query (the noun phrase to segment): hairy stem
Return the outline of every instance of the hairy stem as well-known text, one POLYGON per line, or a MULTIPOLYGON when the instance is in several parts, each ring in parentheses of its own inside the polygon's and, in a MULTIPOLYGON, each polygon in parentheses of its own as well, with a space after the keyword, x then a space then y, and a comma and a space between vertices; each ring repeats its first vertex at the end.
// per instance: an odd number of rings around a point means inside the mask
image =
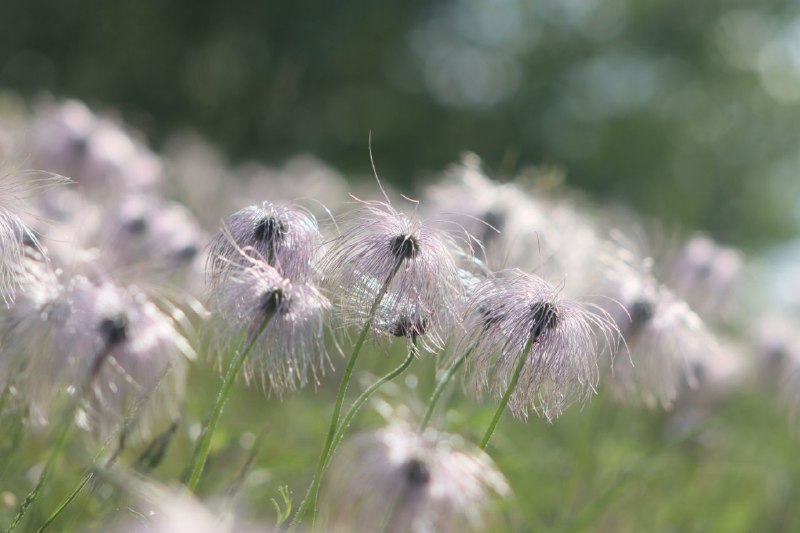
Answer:
POLYGON ((536 336, 531 336, 520 354, 518 362, 513 375, 503 395, 500 403, 494 414, 493 418, 482 439, 480 445, 480 450, 485 450, 488 443, 509 401, 511 395, 515 389, 529 353, 536 339, 536 336))

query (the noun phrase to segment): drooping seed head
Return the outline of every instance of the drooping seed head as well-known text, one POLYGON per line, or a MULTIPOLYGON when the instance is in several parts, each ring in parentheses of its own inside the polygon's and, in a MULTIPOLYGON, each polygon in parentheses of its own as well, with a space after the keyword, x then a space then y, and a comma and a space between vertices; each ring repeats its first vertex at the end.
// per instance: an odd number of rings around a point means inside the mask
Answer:
POLYGON ((465 448, 452 436, 429 431, 422 435, 403 424, 395 423, 386 428, 357 437, 345 446, 332 462, 329 486, 325 487, 320 502, 329 519, 328 527, 336 531, 375 531, 408 532, 439 531, 443 532, 484 531, 497 525, 496 501, 509 493, 507 482, 486 455, 479 451, 465 448))
POLYGON ((152 192, 157 186, 163 174, 163 165, 159 157, 133 135, 118 121, 92 113, 84 104, 75 100, 67 100, 59 103, 42 106, 38 109, 33 121, 31 155, 37 167, 74 178, 84 194, 96 199, 122 196, 135 192, 152 192))
POLYGON ((641 401, 651 407, 659 405, 668 409, 684 386, 693 387, 698 383, 697 371, 700 367, 693 363, 712 357, 718 345, 699 316, 667 287, 659 283, 652 273, 652 260, 641 258, 633 246, 609 243, 608 250, 602 259, 606 266, 606 281, 603 292, 608 299, 605 306, 623 335, 628 350, 625 356, 617 359, 610 370, 609 381, 613 392, 618 398, 628 401, 641 401))
POLYGON ((557 289, 539 277, 516 270, 510 270, 497 273, 481 282, 474 290, 467 305, 464 321, 464 333, 451 357, 456 357, 472 349, 465 365, 478 394, 487 391, 497 398, 502 396, 524 350, 529 350, 518 384, 510 397, 509 408, 515 416, 525 417, 530 408, 551 421, 572 403, 585 401, 593 394, 599 378, 597 360, 605 345, 613 345, 617 332, 606 313, 595 306, 563 298, 557 289))
POLYGON ((275 268, 280 274, 296 283, 301 283, 314 278, 314 262, 319 251, 321 238, 316 220, 311 213, 294 204, 272 204, 264 201, 262 204, 247 207, 231 215, 224 224, 222 229, 211 242, 209 252, 208 277, 210 286, 222 282, 241 257, 240 250, 251 248, 265 261, 275 268))
POLYGON ((436 344, 448 335, 464 290, 453 255, 457 249, 453 239, 430 223, 413 219, 397 211, 389 204, 378 202, 361 202, 358 208, 342 221, 340 233, 331 243, 321 263, 326 285, 334 295, 346 325, 362 325, 385 283, 391 278, 386 295, 378 308, 375 322, 382 330, 391 334, 403 317, 412 317, 419 327, 424 319, 425 336, 436 344))
POLYGON ((468 154, 448 168, 443 179, 427 189, 425 198, 432 216, 445 219, 464 229, 483 243, 486 259, 490 264, 536 272, 548 278, 561 278, 565 273, 572 277, 568 289, 573 292, 581 293, 588 289, 596 275, 594 266, 599 242, 592 218, 581 209, 577 199, 540 193, 522 179, 511 182, 498 182, 488 177, 481 169, 481 161, 473 154, 468 154))
POLYGON ((48 299, 21 299, 20 304, 26 306, 15 311, 18 316, 3 333, 9 350, 25 349, 26 363, 19 386, 30 403, 32 417, 39 423, 46 423, 50 404, 58 391, 71 384, 79 391, 84 384, 91 384, 84 398, 82 424, 103 438, 127 415, 132 406, 144 403, 137 428, 137 434, 148 435, 150 424, 164 416, 177 416, 177 408, 184 390, 185 360, 195 354, 184 337, 177 331, 173 319, 161 311, 136 288, 124 289, 106 281, 92 281, 77 275, 64 286, 51 292, 48 299), (40 347, 34 353, 29 349, 36 346, 40 347))
POLYGON ((244 327, 251 335, 256 333, 264 321, 268 321, 245 365, 245 374, 248 380, 256 379, 265 391, 273 391, 280 395, 287 389, 292 390, 305 385, 310 377, 316 384, 328 361, 323 338, 325 318, 331 304, 310 282, 292 283, 259 257, 240 251, 242 257, 234 263, 224 282, 216 286, 211 294, 211 306, 226 323, 226 331, 234 333, 220 336, 227 342, 240 339, 239 331, 244 327))
POLYGON ((738 309, 738 291, 744 267, 744 256, 739 250, 719 244, 705 235, 695 235, 688 240, 667 269, 666 281, 674 290, 678 296, 689 304, 703 316, 715 320, 728 320, 738 309))

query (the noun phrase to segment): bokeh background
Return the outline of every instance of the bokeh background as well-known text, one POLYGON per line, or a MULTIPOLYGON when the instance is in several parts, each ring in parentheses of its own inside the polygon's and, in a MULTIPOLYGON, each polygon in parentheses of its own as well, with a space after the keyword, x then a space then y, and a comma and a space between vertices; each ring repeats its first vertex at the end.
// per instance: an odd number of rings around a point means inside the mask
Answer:
MULTIPOLYGON (((314 153, 353 182, 372 179, 367 136, 382 178, 409 195, 419 191, 466 149, 479 154, 492 177, 509 180, 528 165, 560 168, 567 182, 604 206, 627 206, 649 222, 684 235, 701 230, 767 264, 747 281, 759 291, 755 311, 779 302, 800 307, 800 244, 793 244, 800 223, 800 3, 793 0, 443 0, 325 1, 191 0, 1 0, 0 7, 0 98, 29 102, 48 94, 83 99, 94 111, 118 113, 161 153, 175 135, 195 130, 221 150, 233 165, 254 159, 278 166, 297 153, 314 153)), ((551 426, 534 417, 526 424, 509 420, 493 442, 495 458, 515 489, 513 529, 543 531, 797 531, 800 526, 800 460, 797 424, 774 390, 742 391, 705 419, 616 404, 604 391, 584 409, 574 408, 551 426)), ((259 456, 245 483, 252 516, 270 516, 279 485, 290 484, 297 504, 318 449, 337 381, 333 374, 317 390, 266 401, 260 391, 238 387, 228 407, 230 415, 214 443, 215 462, 200 495, 215 498, 214 488, 232 483, 250 454, 259 456)), ((178 480, 192 446, 187 434, 197 432, 212 400, 201 395, 218 387, 219 375, 210 365, 195 365, 187 419, 155 477, 178 480)), ((466 400, 457 386, 444 420, 448 429, 475 441, 491 415, 491 405, 466 400)), ((383 392, 389 402, 417 404, 432 388, 434 362, 427 358, 408 378, 383 392)), ((81 530, 86 516, 101 515, 98 502, 87 495, 64 516, 63 530, 81 530)), ((71 464, 37 512, 52 509, 82 475, 84 466, 71 464)), ((359 387, 398 363, 403 351, 398 347, 361 368, 359 387)), ((355 430, 378 427, 382 420, 372 409, 357 422, 355 430)), ((24 449, 20 464, 34 464, 40 455, 24 449)), ((31 475, 17 472, 17 487, 31 475)), ((1 509, 6 519, 15 506, 1 509)))
POLYGON ((367 134, 374 133, 373 150, 382 175, 406 189, 437 172, 464 150, 474 150, 496 176, 511 175, 523 165, 557 165, 565 168, 569 182, 604 200, 623 203, 671 228, 707 230, 722 241, 756 250, 794 234, 799 221, 800 111, 800 7, 795 1, 589 0, 404 0, 332 2, 207 1, 5 0, 0 8, 5 25, 0 35, 0 85, 29 97, 45 92, 81 98, 98 110, 116 109, 158 147, 172 134, 189 129, 200 131, 235 161, 253 157, 276 163, 299 151, 313 152, 349 176, 368 176, 367 134))

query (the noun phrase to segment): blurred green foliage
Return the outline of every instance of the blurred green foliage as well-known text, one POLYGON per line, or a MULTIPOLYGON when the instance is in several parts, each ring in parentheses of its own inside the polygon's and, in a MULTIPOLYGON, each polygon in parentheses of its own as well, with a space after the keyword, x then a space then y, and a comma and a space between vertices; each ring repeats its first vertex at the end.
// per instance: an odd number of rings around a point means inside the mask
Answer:
POLYGON ((305 0, 293 2, 178 0, 4 0, 0 6, 0 84, 31 96, 43 91, 85 99, 97 109, 115 108, 158 143, 177 130, 198 129, 235 159, 257 157, 274 162, 300 150, 315 153, 350 175, 368 175, 367 136, 373 131, 375 156, 383 176, 407 187, 441 169, 465 148, 479 153, 494 172, 506 176, 525 164, 561 164, 567 169, 570 182, 606 200, 623 202, 670 227, 707 229, 723 240, 753 248, 786 237, 797 228, 800 192, 798 144, 800 129, 800 4, 792 1, 592 0, 450 0, 434 2, 411 0, 328 2, 305 0))

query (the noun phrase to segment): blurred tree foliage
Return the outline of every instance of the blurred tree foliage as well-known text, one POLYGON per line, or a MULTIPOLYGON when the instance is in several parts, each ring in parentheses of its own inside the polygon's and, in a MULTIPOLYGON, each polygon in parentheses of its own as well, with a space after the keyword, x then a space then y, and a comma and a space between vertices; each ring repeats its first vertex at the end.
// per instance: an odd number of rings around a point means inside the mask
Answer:
POLYGON ((173 132, 194 127, 219 145, 235 160, 252 156, 275 162, 297 151, 311 151, 349 174, 368 173, 367 134, 373 131, 374 151, 382 175, 407 186, 442 168, 466 148, 478 152, 493 172, 507 175, 523 164, 557 163, 568 169, 569 181, 606 200, 625 202, 644 214, 687 229, 704 228, 725 240, 754 248, 789 235, 797 227, 800 155, 800 4, 790 0, 741 1, 647 0, 402 0, 331 2, 318 1, 196 0, 4 0, 0 6, 0 84, 31 96, 43 91, 85 99, 97 109, 116 108, 158 144, 173 132))

